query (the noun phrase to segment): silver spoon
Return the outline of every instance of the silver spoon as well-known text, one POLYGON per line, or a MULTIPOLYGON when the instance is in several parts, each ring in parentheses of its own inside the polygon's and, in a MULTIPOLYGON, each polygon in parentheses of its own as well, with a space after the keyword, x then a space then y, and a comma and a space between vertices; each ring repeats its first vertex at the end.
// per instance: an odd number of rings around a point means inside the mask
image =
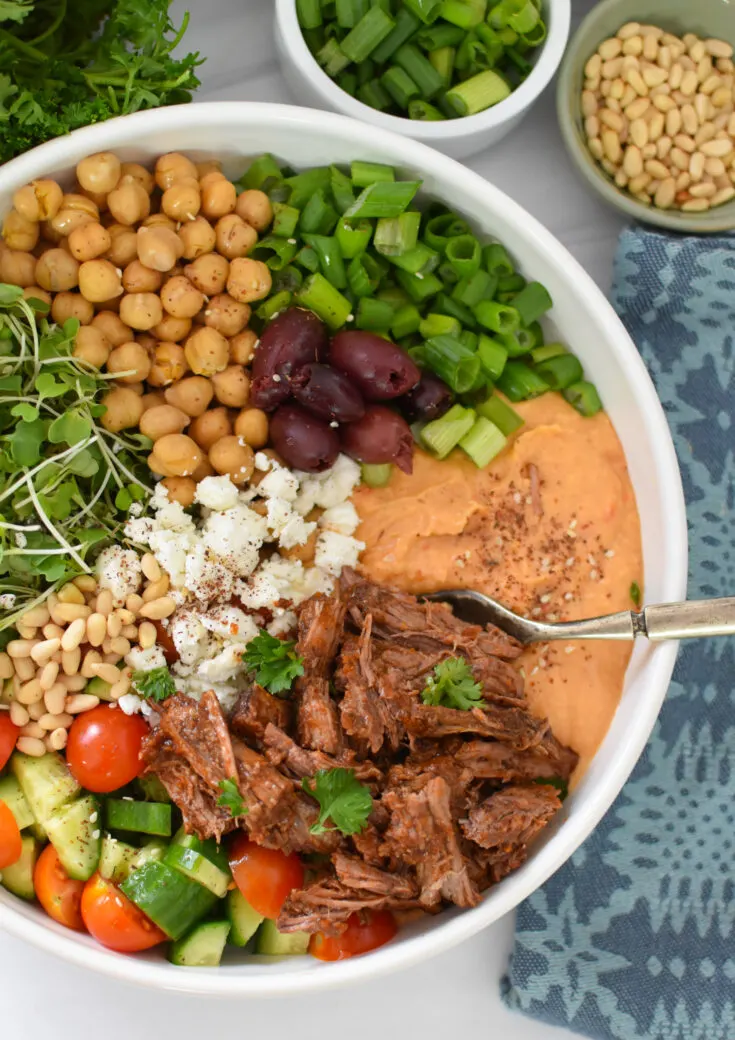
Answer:
POLYGON ((574 622, 546 623, 523 618, 486 595, 471 590, 453 589, 426 595, 424 599, 447 603, 462 620, 480 625, 493 624, 525 645, 541 641, 587 639, 632 640, 641 635, 652 641, 735 635, 735 598, 724 598, 676 603, 665 603, 646 607, 640 612, 626 611, 574 622))

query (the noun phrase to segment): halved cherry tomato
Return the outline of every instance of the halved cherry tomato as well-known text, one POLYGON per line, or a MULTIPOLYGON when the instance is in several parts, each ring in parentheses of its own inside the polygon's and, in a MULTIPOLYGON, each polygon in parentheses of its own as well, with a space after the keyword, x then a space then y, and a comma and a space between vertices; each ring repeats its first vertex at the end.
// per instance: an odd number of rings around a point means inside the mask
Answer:
POLYGON ((20 730, 11 720, 7 712, 0 712, 0 770, 2 770, 7 763, 15 746, 20 730))
POLYGON ((317 933, 312 936, 309 945, 309 952, 318 959, 325 961, 335 961, 366 953, 385 944, 397 934, 398 929, 395 919, 389 911, 368 911, 354 914, 348 919, 346 931, 339 936, 327 936, 322 933, 317 933))
POLYGON ((168 937, 151 921, 113 884, 95 873, 85 885, 81 900, 81 915, 88 931, 100 944, 118 952, 133 953, 149 949, 165 941, 168 937))
POLYGON ((66 873, 53 846, 49 844, 41 854, 35 866, 33 879, 36 895, 43 908, 51 918, 70 929, 81 931, 85 931, 80 908, 84 882, 72 880, 66 873))
POLYGON ((17 862, 22 852, 22 847, 20 831, 14 816, 8 805, 0 799, 0 869, 6 868, 17 862))
POLYGON ((264 848, 251 841, 246 834, 242 833, 235 838, 230 851, 230 865, 234 879, 241 893, 255 910, 267 918, 276 919, 286 899, 292 890, 303 886, 304 874, 303 865, 296 854, 286 855, 282 851, 264 848))
POLYGON ((96 793, 108 793, 124 786, 140 774, 143 767, 140 757, 141 742, 150 729, 144 719, 138 715, 128 716, 119 709, 110 705, 102 705, 76 717, 70 729, 66 750, 66 758, 70 771, 83 788, 96 793))

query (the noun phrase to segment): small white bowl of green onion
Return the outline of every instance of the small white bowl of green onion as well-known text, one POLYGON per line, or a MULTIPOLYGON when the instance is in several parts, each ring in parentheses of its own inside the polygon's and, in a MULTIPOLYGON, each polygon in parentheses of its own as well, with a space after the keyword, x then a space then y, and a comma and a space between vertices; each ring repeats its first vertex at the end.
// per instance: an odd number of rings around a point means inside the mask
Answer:
POLYGON ((276 40, 282 71, 292 93, 300 103, 334 110, 428 144, 455 158, 463 158, 484 150, 501 139, 523 118, 552 79, 562 59, 569 32, 571 0, 275 0, 276 40))

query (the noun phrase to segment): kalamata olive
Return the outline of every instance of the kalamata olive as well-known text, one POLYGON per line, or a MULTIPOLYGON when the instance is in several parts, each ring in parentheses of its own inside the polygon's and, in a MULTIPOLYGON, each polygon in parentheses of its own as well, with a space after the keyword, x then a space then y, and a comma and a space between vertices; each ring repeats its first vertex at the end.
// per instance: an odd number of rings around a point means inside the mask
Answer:
POLYGON ((449 387, 440 379, 432 373, 424 372, 418 384, 401 399, 400 405, 402 413, 411 421, 420 420, 432 420, 444 414, 452 404, 454 396, 449 387))
POLYGON ((344 331, 337 334, 332 341, 329 354, 330 363, 349 376, 368 400, 388 400, 403 395, 418 383, 421 373, 411 358, 400 348, 375 334, 362 331, 344 331))
POLYGON ((344 426, 341 431, 341 439, 343 450, 358 461, 374 464, 393 462, 406 473, 412 473, 413 439, 411 431, 405 420, 386 406, 378 405, 369 405, 362 419, 344 426))
POLYGON ((328 468, 333 465, 339 453, 339 439, 336 430, 322 419, 316 417, 297 404, 287 403, 280 406, 273 415, 270 422, 270 444, 289 467, 309 472, 317 472, 328 468))
POLYGON ((304 365, 324 360, 328 349, 328 339, 326 325, 311 311, 293 307, 284 311, 270 322, 263 332, 253 357, 250 402, 253 406, 267 411, 275 408, 290 395, 290 377, 304 365))
POLYGON ((291 379, 291 391, 298 402, 309 411, 322 418, 343 423, 353 422, 362 418, 365 412, 365 406, 362 396, 354 384, 345 374, 330 366, 322 364, 309 364, 300 369, 291 379))

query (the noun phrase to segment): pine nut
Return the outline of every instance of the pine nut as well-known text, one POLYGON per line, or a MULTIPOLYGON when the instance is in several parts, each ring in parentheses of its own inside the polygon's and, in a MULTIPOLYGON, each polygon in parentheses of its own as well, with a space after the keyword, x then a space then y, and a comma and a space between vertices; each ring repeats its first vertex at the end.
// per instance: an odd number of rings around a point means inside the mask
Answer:
POLYGON ((649 89, 638 70, 634 68, 630 68, 625 71, 625 78, 639 96, 648 96, 649 89))
POLYGON ((138 638, 139 644, 142 649, 149 649, 155 645, 157 638, 157 631, 154 625, 148 621, 143 621, 138 630, 138 638))
POLYGON ((726 87, 719 87, 711 96, 711 101, 715 108, 722 108, 731 103, 732 99, 732 91, 726 87))
POLYGON ((87 680, 81 674, 75 674, 70 676, 62 676, 61 679, 68 693, 78 692, 86 687, 87 680))
POLYGON ((614 176, 614 183, 619 187, 624 189, 627 185, 628 181, 628 177, 622 169, 618 168, 614 176))
POLYGON ((24 625, 21 621, 15 626, 19 636, 21 639, 33 641, 36 637, 37 631, 36 627, 24 625))
POLYGON ((6 680, 11 678, 14 673, 13 663, 10 657, 4 652, 0 652, 0 680, 6 680))
POLYGON ((696 71, 698 80, 701 85, 704 82, 712 75, 713 69, 712 59, 708 56, 705 56, 698 61, 696 71))
POLYGON ((674 145, 691 154, 696 150, 696 145, 693 138, 686 134, 678 134, 674 139, 674 145))
POLYGON ((26 706, 31 721, 37 721, 45 711, 45 704, 43 699, 26 706))
POLYGON ((86 633, 87 631, 87 640, 91 646, 96 647, 101 645, 107 633, 107 618, 102 614, 95 611, 87 620, 86 633))
POLYGON ((627 176, 632 179, 640 176, 643 171, 643 162, 640 150, 636 145, 631 145, 626 148, 623 160, 623 169, 627 176))
POLYGON ((111 652, 118 654, 123 657, 130 652, 131 646, 130 641, 121 635, 111 640, 110 644, 111 652))
POLYGON ((15 698, 22 704, 27 705, 32 704, 43 699, 44 692, 41 688, 39 679, 34 678, 23 684, 18 691, 15 698))
POLYGON ((97 592, 97 579, 92 575, 81 575, 73 579, 73 584, 86 595, 93 594, 97 592))
POLYGON ((56 681, 59 671, 59 663, 49 661, 41 670, 39 677, 39 681, 41 688, 45 693, 53 687, 56 681))
MULTIPOLYGON (((722 157, 728 155, 733 148, 732 142, 728 140, 715 138, 715 139, 705 142, 701 145, 700 150, 707 157, 722 157)), ((7 645, 9 650, 11 644, 7 645)))
POLYGON ((639 35, 634 35, 628 39, 624 40, 622 46, 622 54, 628 56, 641 56, 643 49, 643 38, 639 35))
POLYGON ((117 665, 121 659, 119 655, 113 653, 109 653, 104 655, 103 659, 103 663, 117 665))
POLYGON ((31 757, 42 757, 46 752, 46 747, 43 740, 24 736, 22 736, 17 739, 16 747, 20 752, 31 757))
POLYGON ((662 181, 654 197, 654 205, 659 208, 664 209, 670 208, 674 201, 676 192, 676 187, 674 177, 668 177, 662 181))
POLYGON ((656 143, 656 158, 663 159, 667 157, 672 148, 672 140, 669 136, 665 135, 660 137, 656 143))
POLYGON ((694 106, 695 113, 700 124, 705 122, 711 118, 709 114, 711 105, 708 97, 700 93, 695 96, 694 102, 694 106))
POLYGON ((682 125, 682 113, 678 108, 674 107, 666 114, 665 124, 666 134, 673 138, 680 132, 682 125))
POLYGON ((688 154, 679 148, 673 147, 670 154, 672 164, 680 171, 688 170, 690 161, 688 154))
POLYGON ((705 165, 705 157, 700 150, 693 154, 690 159, 688 170, 692 180, 695 182, 701 180, 704 173, 705 165))
POLYGON ((669 175, 669 170, 660 160, 652 159, 645 162, 644 167, 646 172, 656 179, 665 180, 669 175))
POLYGON ((598 49, 598 53, 604 62, 608 61, 617 57, 622 52, 622 41, 616 37, 611 37, 599 45, 598 49))
POLYGON ((699 91, 702 94, 708 96, 712 94, 721 86, 722 80, 720 75, 716 73, 712 73, 700 86, 699 91))
POLYGON ((593 157, 599 161, 603 158, 604 152, 600 138, 590 138, 587 143, 588 148, 593 157))
POLYGON ((706 212, 710 207, 710 203, 708 199, 701 199, 693 198, 682 204, 681 209, 686 212, 706 212))
POLYGON ((676 180, 676 187, 677 193, 683 191, 688 188, 691 182, 691 177, 688 171, 683 171, 676 180))
POLYGON ((684 73, 683 67, 680 61, 676 61, 670 68, 668 78, 668 82, 673 91, 680 88, 684 73))
POLYGON ((65 709, 65 713, 73 715, 88 711, 98 706, 100 702, 99 698, 95 696, 87 694, 77 694, 67 698, 65 709))
POLYGON ((130 688, 131 682, 130 678, 127 676, 123 676, 119 681, 110 687, 110 695, 113 700, 117 700, 128 692, 130 688))
POLYGON ((662 45, 659 49, 657 60, 659 66, 668 73, 672 63, 673 59, 670 46, 662 45))
POLYGON ((124 625, 121 634, 121 636, 131 642, 136 642, 138 637, 138 628, 134 625, 124 625))
POLYGON ((649 142, 649 130, 648 125, 641 117, 631 122, 629 129, 630 138, 638 148, 642 148, 649 142))
POLYGON ((600 55, 596 53, 586 63, 584 72, 586 77, 592 79, 601 75, 602 60, 600 55))
POLYGON ((69 624, 78 619, 85 619, 91 615, 92 611, 90 607, 85 604, 67 603, 59 603, 51 612, 52 619, 59 624, 69 624))
POLYGON ((631 121, 641 118, 645 115, 651 104, 648 98, 637 98, 633 101, 625 109, 625 116, 631 121))
POLYGON ((588 137, 598 137, 600 130, 600 125, 598 117, 593 115, 594 116, 588 116, 585 120, 585 132, 588 137))
POLYGON ((634 36, 639 35, 641 31, 641 27, 640 23, 633 21, 626 23, 617 31, 617 37, 621 40, 627 40, 634 36))
POLYGON ((47 607, 42 604, 27 611, 23 616, 22 620, 25 625, 33 627, 40 628, 49 622, 50 616, 47 607))
POLYGON ((118 681, 120 677, 120 671, 116 666, 109 664, 102 663, 93 666, 94 673, 105 681, 112 685, 118 681))
POLYGON ((735 138, 735 112, 730 117, 728 122, 727 131, 731 137, 735 138))
POLYGON ((645 83, 650 89, 664 84, 668 79, 668 72, 664 69, 653 67, 643 69, 642 76, 645 83))
POLYGON ((42 739, 45 737, 46 733, 37 721, 32 720, 21 728, 21 736, 31 738, 42 739))
POLYGON ((44 703, 48 713, 57 715, 63 712, 65 702, 67 695, 66 687, 62 683, 57 683, 49 690, 45 692, 44 699, 44 703))
POLYGON ((98 594, 96 601, 95 608, 96 612, 103 614, 105 616, 109 615, 112 611, 113 607, 113 600, 111 591, 108 589, 102 589, 98 594))
POLYGON ((689 57, 695 62, 700 62, 704 57, 706 53, 706 47, 704 41, 698 40, 689 47, 689 57))
POLYGON ((58 592, 58 598, 60 603, 67 603, 84 604, 84 594, 74 584, 70 583, 63 586, 58 592))
POLYGON ((603 158, 600 164, 602 168, 611 178, 615 177, 618 171, 618 166, 607 158, 603 158))
MULTIPOLYGON (((657 93, 652 95, 652 100, 653 104, 658 111, 665 114, 677 108, 675 100, 665 93, 657 93)), ((662 91, 663 87, 655 88, 656 91, 662 91)))
POLYGON ((659 45, 656 36, 652 34, 646 34, 643 38, 643 56, 647 61, 654 62, 658 55, 659 45))
POLYGON ((61 647, 62 651, 66 652, 74 650, 80 646, 86 635, 86 619, 78 618, 70 624, 61 640, 61 647))
POLYGON ((114 638, 120 635, 123 625, 122 621, 116 612, 107 617, 107 634, 110 638, 114 638))
POLYGON ((62 751, 66 746, 68 735, 67 730, 63 728, 59 728, 51 733, 46 739, 46 744, 49 750, 54 751, 62 751))
POLYGON ((635 195, 641 193, 651 181, 651 176, 647 173, 644 172, 629 181, 628 189, 635 195))
POLYGON ((710 200, 710 206, 718 206, 735 198, 735 186, 722 187, 710 200))
POLYGON ((16 726, 21 727, 27 724, 30 718, 29 714, 26 708, 17 701, 12 701, 9 707, 9 713, 11 720, 16 726))
POLYGON ((8 642, 6 651, 11 658, 18 659, 27 658, 31 656, 31 652, 35 644, 32 640, 15 639, 8 642))
MULTIPOLYGON (((146 553, 141 558, 141 569, 144 576, 150 581, 155 581, 159 579, 161 575, 161 569, 155 556, 150 553, 146 553)), ((596 101, 592 93, 590 96, 595 103, 596 109, 596 101)), ((585 114, 594 114, 592 112, 585 114)))
POLYGON ((136 615, 130 610, 122 607, 117 609, 116 614, 119 618, 124 626, 132 624, 136 620, 136 615))
POLYGON ((72 677, 78 673, 81 661, 81 652, 78 646, 76 648, 62 652, 62 670, 67 677, 72 677))
POLYGON ((93 671, 93 667, 98 664, 102 663, 102 657, 99 651, 91 648, 87 653, 84 658, 81 668, 81 675, 89 680, 94 677, 96 673, 93 671))
POLYGON ((57 638, 42 641, 35 644, 31 651, 30 656, 37 665, 41 666, 47 663, 61 646, 61 639, 57 638))
POLYGON ((624 89, 622 96, 620 100, 621 110, 625 109, 635 101, 637 97, 635 90, 628 84, 627 84, 624 89))
POLYGON ((725 41, 717 39, 708 39, 704 41, 707 53, 716 58, 727 59, 732 59, 733 55, 733 46, 729 43, 725 41))
POLYGON ((141 596, 137 594, 132 594, 126 598, 125 607, 135 615, 139 613, 144 601, 141 596))
MULTIPOLYGON (((169 596, 164 596, 156 600, 146 603, 139 612, 141 616, 154 620, 160 620, 173 614, 176 608, 176 602, 169 596)), ((611 131, 606 131, 602 136, 603 144, 607 155, 611 162, 619 162, 621 154, 621 148, 619 138, 611 131)))
POLYGON ((30 657, 15 659, 14 665, 15 669, 15 674, 21 682, 25 682, 33 678, 36 672, 36 666, 30 657))
POLYGON ((615 84, 622 81, 615 80, 617 81, 613 81, 609 95, 606 100, 606 108, 613 113, 622 114, 622 109, 620 103, 616 95, 615 84))
POLYGON ((42 631, 45 639, 51 639, 56 638, 60 639, 63 634, 64 629, 54 623, 50 622, 43 627, 42 631))
POLYGON ((602 62, 601 73, 603 80, 613 80, 621 74, 623 63, 622 57, 617 57, 611 60, 602 62))
MULTIPOLYGON (((153 583, 146 588, 143 593, 144 604, 162 597, 169 591, 170 583, 168 575, 164 574, 157 582, 153 583)), ((600 121, 605 113, 607 120, 615 120, 618 125, 613 125, 611 121, 607 124, 619 135, 623 128, 624 123, 622 117, 604 108, 600 114, 600 121)))
POLYGON ((48 713, 41 716, 38 721, 38 725, 44 730, 48 731, 52 731, 59 728, 68 728, 71 724, 73 720, 73 716, 66 713, 62 713, 57 715, 48 713))
POLYGON ((717 131, 712 122, 706 122, 700 127, 695 136, 695 144, 699 147, 706 141, 710 140, 715 137, 717 131))

